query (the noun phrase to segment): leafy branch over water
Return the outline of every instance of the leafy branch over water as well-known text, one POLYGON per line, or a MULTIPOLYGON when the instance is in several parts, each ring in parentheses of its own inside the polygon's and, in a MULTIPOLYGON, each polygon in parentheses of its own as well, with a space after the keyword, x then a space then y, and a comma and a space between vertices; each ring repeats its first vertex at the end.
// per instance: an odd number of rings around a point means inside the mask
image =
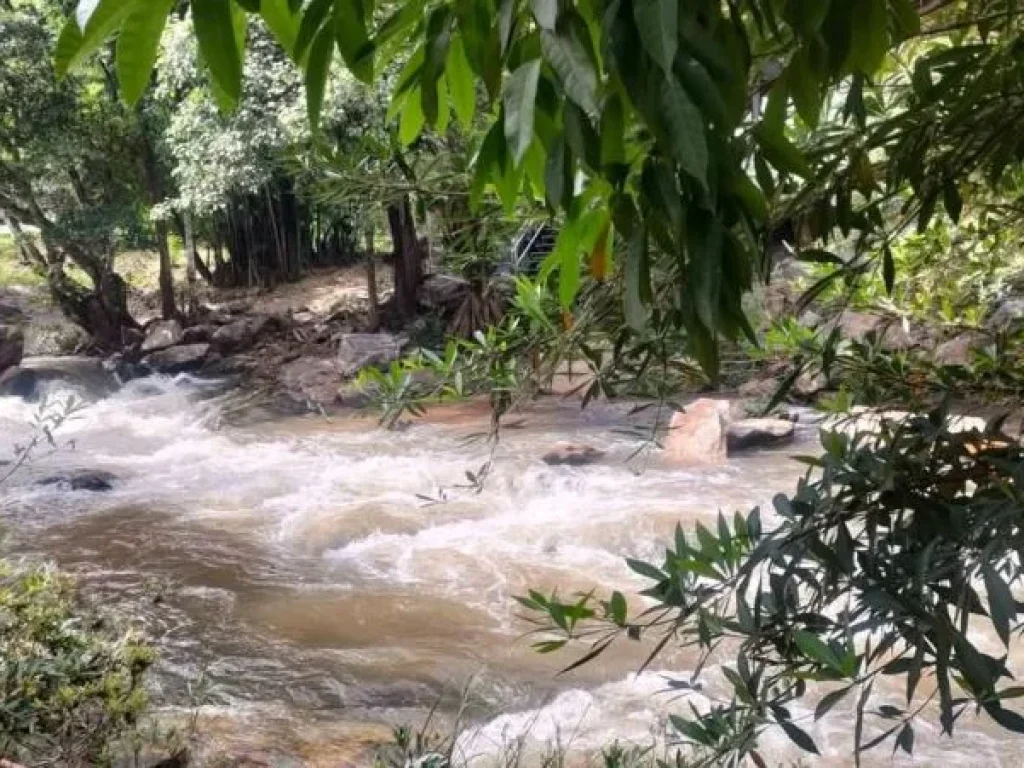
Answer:
POLYGON ((720 650, 736 660, 719 668, 730 691, 728 699, 670 721, 682 741, 700 748, 705 764, 736 763, 746 757, 763 766, 757 739, 769 728, 778 727, 804 751, 819 752, 794 707, 815 696, 816 721, 842 703, 853 708, 855 756, 889 739, 908 752, 913 750, 915 722, 937 716, 943 732, 952 735, 957 720, 972 707, 1015 733, 1024 734, 1024 718, 1005 704, 1024 694, 1024 688, 1002 685, 1012 678, 1007 653, 1020 634, 1022 605, 1013 595, 1024 553, 1024 449, 995 422, 984 432, 952 432, 946 412, 882 421, 878 432, 823 432, 824 456, 803 459, 813 468, 793 495, 774 498, 778 526, 763 525, 759 509, 730 520, 720 514, 716 532, 699 524, 691 537, 680 528, 662 563, 628 561, 631 569, 649 581, 639 608, 631 612, 624 596, 616 592, 606 600, 589 593, 572 602, 534 592, 519 600, 545 638, 535 646, 544 653, 582 640, 590 650, 567 669, 589 662, 622 637, 656 642, 648 664, 671 643, 698 649, 702 655, 688 687, 706 674, 705 663, 720 650), (978 641, 978 631, 992 629, 1005 652, 991 656, 978 641), (895 705, 886 678, 905 682, 905 693, 895 705))

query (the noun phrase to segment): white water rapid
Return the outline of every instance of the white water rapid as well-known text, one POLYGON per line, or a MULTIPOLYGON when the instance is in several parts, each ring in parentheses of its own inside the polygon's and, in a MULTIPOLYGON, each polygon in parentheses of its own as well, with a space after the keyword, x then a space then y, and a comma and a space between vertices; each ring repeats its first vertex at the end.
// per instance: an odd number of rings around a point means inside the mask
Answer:
MULTIPOLYGON (((452 712, 451 696, 473 679, 472 706, 462 747, 481 767, 522 734, 538 750, 558 739, 584 752, 615 740, 646 744, 665 713, 686 705, 666 692, 665 676, 686 677, 694 659, 678 651, 664 654, 649 673, 634 675, 647 649, 624 644, 570 675, 555 676, 579 651, 543 656, 533 653, 513 597, 529 588, 633 592, 644 583, 625 567, 623 557, 656 557, 675 526, 768 502, 776 492, 791 489, 802 470, 790 457, 793 447, 739 457, 720 470, 683 471, 627 460, 638 443, 623 433, 626 409, 599 404, 581 413, 577 403, 547 402, 524 415, 518 429, 506 429, 494 454, 494 470, 479 493, 459 485, 488 458, 488 445, 464 438, 487 427, 482 409, 454 408, 396 433, 383 433, 369 420, 302 417, 224 418, 231 400, 216 385, 181 377, 138 380, 90 403, 58 432, 58 451, 29 463, 0 492, 9 549, 53 558, 79 575, 89 593, 140 622, 162 653, 154 679, 158 700, 183 708, 198 703, 224 743, 290 754, 298 765, 346 765, 331 740, 359 739, 358 724, 420 723, 441 693, 449 692, 441 716, 452 712), (547 467, 537 457, 558 439, 582 440, 609 451, 598 465, 583 468, 547 467), (117 477, 110 492, 98 493, 35 484, 39 478, 75 468, 110 471, 117 477), (443 504, 423 500, 444 494, 443 504)), ((979 728, 951 743, 919 732, 917 764, 947 762, 959 749, 972 765, 995 765, 1014 752, 1007 735, 979 728)), ((30 422, 37 405, 0 397, 0 460, 31 436, 30 422)), ((806 723, 823 751, 822 765, 847 763, 849 722, 842 716, 819 726, 806 723)), ((765 753, 787 763, 799 756, 782 736, 772 735, 765 753)))

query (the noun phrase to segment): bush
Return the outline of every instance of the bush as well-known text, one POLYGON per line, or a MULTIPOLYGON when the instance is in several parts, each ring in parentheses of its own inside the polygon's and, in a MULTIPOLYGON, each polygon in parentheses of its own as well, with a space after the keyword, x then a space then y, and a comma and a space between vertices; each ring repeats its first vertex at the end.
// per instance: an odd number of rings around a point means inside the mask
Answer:
POLYGON ((124 742, 135 729, 148 701, 142 685, 143 674, 154 660, 154 651, 133 634, 121 634, 107 628, 102 620, 89 615, 79 603, 71 580, 51 567, 0 561, 0 756, 27 764, 52 764, 64 766, 89 766, 110 764, 115 755, 128 751, 124 742))

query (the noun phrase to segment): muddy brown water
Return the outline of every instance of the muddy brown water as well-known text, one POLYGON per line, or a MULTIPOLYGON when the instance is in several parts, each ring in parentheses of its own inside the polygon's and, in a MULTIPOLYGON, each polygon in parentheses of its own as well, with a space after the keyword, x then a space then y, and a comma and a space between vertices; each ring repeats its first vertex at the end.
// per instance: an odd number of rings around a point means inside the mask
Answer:
MULTIPOLYGON (((529 588, 636 592, 643 582, 624 566, 624 557, 656 558, 675 527, 769 501, 777 491, 790 489, 803 471, 790 454, 812 450, 813 429, 803 430, 800 445, 741 456, 720 469, 668 469, 646 454, 630 460, 638 439, 622 431, 632 423, 625 407, 598 404, 581 413, 577 403, 547 401, 523 415, 516 429, 506 430, 493 455, 493 471, 480 493, 460 486, 490 455, 486 444, 465 439, 486 426, 485 413, 473 405, 450 409, 400 432, 381 433, 369 419, 274 417, 225 422, 232 399, 217 385, 180 377, 138 380, 90 404, 60 431, 61 449, 26 466, 1 493, 10 550, 49 557, 79 575, 90 597, 140 625, 161 651, 152 683, 156 700, 171 712, 198 707, 210 740, 229 752, 288 755, 293 765, 356 765, 368 762, 369 746, 396 723, 419 724, 440 699, 438 723, 453 713, 460 690, 473 680, 463 751, 478 765, 494 764, 505 745, 522 736, 538 752, 557 739, 583 754, 611 741, 650 743, 667 713, 685 705, 666 691, 666 677, 686 678, 696 659, 677 650, 661 656, 649 671, 635 675, 647 649, 626 643, 568 676, 556 674, 573 656, 534 654, 513 597, 529 588), (71 468, 106 469, 121 478, 111 493, 93 494, 32 485, 41 475, 71 468), (584 468, 547 467, 537 457, 558 439, 582 440, 609 451, 602 463, 584 468)), ((1008 765, 1017 749, 1012 736, 972 720, 952 743, 919 727, 916 764, 1008 765)), ((822 723, 805 722, 825 756, 808 764, 848 763, 850 719, 840 714, 822 723)), ((35 405, 0 397, 0 458, 26 439, 35 405)), ((800 758, 784 738, 771 734, 765 752, 781 763, 800 758)), ((879 762, 907 762, 882 747, 879 762)))

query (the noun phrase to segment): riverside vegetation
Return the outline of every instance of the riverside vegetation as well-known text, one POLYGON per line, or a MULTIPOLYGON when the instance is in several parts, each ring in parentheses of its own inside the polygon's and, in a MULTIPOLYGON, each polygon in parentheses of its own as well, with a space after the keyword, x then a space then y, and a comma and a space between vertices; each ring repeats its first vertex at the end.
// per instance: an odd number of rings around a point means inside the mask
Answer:
MULTIPOLYGON (((319 264, 359 260, 367 265, 364 328, 408 332, 414 354, 371 355, 359 381, 376 394, 389 427, 439 400, 486 393, 499 436, 505 414, 547 388, 568 360, 587 369, 582 399, 623 398, 673 405, 687 392, 743 383, 767 412, 793 397, 842 413, 863 404, 911 411, 882 417, 876 428, 828 429, 796 493, 775 497, 778 526, 767 528, 757 510, 720 517, 716 528, 679 529, 663 560, 628 564, 651 584, 641 596, 529 592, 519 601, 540 634, 537 651, 574 653, 569 670, 591 661, 619 641, 649 643, 651 660, 671 645, 694 646, 704 659, 682 693, 713 673, 728 682, 730 697, 670 717, 664 754, 606 750, 606 765, 764 765, 764 734, 778 731, 811 756, 820 749, 802 725, 801 707, 821 718, 850 705, 853 760, 883 743, 911 754, 923 720, 950 736, 969 713, 991 720, 1012 740, 1024 732, 1013 680, 1024 530, 1019 436, 1004 417, 976 431, 955 430, 949 408, 1014 405, 1021 394, 1021 279, 1022 13, 1014 2, 729 0, 443 1, 296 0, 88 1, 72 11, 50 0, 5 0, 0 6, 1 74, 0 208, 19 252, 66 314, 89 334, 91 349, 135 363, 166 330, 175 366, 209 367, 233 350, 201 305, 200 278, 213 289, 293 281, 319 264), (140 244, 156 250, 161 326, 140 324, 115 256, 140 244), (543 221, 558 233, 536 270, 502 276, 510 236, 543 221), (425 274, 434 254, 461 278, 453 295, 438 301, 425 274), (175 292, 170 243, 173 230, 185 248, 185 292, 175 292), (394 285, 389 300, 378 303, 377 262, 394 285), (994 633, 999 650, 978 643, 981 627, 994 633)), ((402 730, 383 764, 450 765, 460 761, 452 742, 402 730)), ((115 734, 136 705, 136 663, 103 645, 116 718, 103 711, 115 734)), ((41 594, 67 616, 57 576, 41 594)))

